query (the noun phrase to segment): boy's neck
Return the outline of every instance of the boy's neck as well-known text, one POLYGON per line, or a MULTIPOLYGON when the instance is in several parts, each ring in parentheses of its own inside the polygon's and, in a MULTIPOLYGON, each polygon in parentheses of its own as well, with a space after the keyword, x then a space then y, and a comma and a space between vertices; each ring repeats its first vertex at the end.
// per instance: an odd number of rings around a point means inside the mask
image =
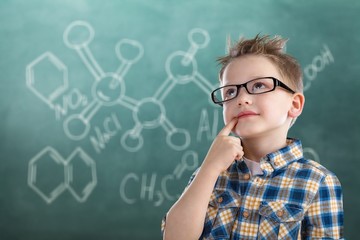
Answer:
POLYGON ((278 150, 286 146, 287 144, 287 136, 286 134, 282 136, 265 136, 267 137, 262 136, 262 137, 242 139, 242 144, 244 151, 244 155, 247 159, 259 162, 261 158, 262 158, 268 154, 278 150))

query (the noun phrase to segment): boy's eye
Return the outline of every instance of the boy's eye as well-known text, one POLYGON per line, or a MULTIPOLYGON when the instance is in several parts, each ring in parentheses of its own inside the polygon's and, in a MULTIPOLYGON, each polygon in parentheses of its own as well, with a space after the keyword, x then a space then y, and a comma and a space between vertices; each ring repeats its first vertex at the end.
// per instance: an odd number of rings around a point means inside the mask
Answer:
POLYGON ((261 89, 267 87, 261 82, 256 82, 253 86, 254 91, 256 89, 261 89))
POLYGON ((250 87, 252 93, 260 93, 265 92, 270 90, 272 86, 269 85, 271 85, 270 82, 262 81, 254 81, 253 83, 252 81, 251 87, 251 89, 250 87))
POLYGON ((237 90, 236 88, 232 87, 231 88, 227 88, 224 93, 224 100, 230 99, 235 97, 237 90))

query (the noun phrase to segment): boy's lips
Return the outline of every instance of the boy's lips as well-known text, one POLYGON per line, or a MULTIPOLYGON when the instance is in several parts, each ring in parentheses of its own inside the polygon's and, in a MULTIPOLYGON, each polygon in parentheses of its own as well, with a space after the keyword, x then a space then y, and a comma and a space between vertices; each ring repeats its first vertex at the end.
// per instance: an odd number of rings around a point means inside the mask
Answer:
POLYGON ((258 114, 254 112, 250 111, 244 111, 240 112, 237 116, 239 118, 253 116, 257 116, 258 114))

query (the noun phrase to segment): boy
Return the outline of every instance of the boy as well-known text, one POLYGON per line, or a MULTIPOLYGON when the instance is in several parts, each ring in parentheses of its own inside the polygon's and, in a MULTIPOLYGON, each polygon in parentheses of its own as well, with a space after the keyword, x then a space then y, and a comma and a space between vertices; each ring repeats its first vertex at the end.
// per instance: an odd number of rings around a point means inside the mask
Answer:
POLYGON ((300 140, 287 138, 288 130, 302 111, 305 100, 303 93, 301 68, 295 59, 281 51, 287 41, 278 37, 261 36, 257 35, 254 39, 242 40, 230 48, 228 55, 218 59, 222 67, 219 75, 221 87, 212 92, 212 98, 214 102, 223 106, 223 116, 225 125, 213 142, 201 166, 194 174, 187 188, 177 202, 172 206, 163 222, 163 239, 328 239, 339 239, 343 237, 343 211, 341 186, 336 176, 318 163, 311 160, 304 159, 300 140), (240 138, 228 136, 232 132, 240 138))

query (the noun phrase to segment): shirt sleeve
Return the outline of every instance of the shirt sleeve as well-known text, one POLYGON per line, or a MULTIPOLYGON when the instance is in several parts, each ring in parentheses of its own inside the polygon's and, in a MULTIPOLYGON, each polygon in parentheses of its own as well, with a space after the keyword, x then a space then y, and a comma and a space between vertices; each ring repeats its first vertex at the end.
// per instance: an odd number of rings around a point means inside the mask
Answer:
POLYGON ((302 233, 303 239, 343 239, 343 220, 344 216, 343 209, 343 201, 342 190, 341 185, 337 177, 333 174, 328 174, 324 179, 319 188, 314 200, 310 206, 304 219, 302 223, 302 233))

